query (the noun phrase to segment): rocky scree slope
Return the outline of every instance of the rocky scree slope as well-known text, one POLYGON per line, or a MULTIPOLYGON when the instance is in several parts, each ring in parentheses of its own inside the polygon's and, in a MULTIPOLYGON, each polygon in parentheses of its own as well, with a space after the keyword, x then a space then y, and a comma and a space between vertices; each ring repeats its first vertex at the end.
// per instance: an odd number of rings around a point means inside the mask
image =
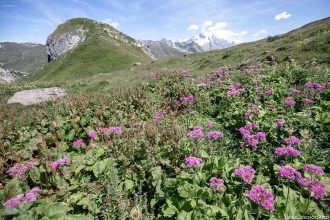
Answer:
POLYGON ((104 73, 109 73, 130 68, 136 63, 148 63, 154 58, 147 47, 142 43, 120 32, 111 26, 107 24, 84 18, 71 19, 60 25, 57 28, 47 39, 47 51, 49 63, 41 70, 32 75, 28 80, 51 81, 62 81, 82 79, 95 74, 104 73))

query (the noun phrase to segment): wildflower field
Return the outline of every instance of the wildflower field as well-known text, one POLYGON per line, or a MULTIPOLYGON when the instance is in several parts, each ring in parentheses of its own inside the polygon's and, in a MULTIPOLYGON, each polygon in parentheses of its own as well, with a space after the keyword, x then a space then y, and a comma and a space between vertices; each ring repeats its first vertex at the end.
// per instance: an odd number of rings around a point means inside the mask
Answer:
POLYGON ((3 105, 0 110, 0 127, 1 175, 0 196, 2 203, 0 211, 4 219, 185 219, 288 219, 303 217, 317 217, 330 218, 330 77, 328 72, 315 69, 307 69, 295 64, 282 68, 274 66, 270 67, 258 63, 239 70, 218 69, 206 76, 194 78, 186 71, 164 74, 152 73, 150 81, 129 89, 106 93, 82 94, 70 97, 65 100, 24 109, 3 105))

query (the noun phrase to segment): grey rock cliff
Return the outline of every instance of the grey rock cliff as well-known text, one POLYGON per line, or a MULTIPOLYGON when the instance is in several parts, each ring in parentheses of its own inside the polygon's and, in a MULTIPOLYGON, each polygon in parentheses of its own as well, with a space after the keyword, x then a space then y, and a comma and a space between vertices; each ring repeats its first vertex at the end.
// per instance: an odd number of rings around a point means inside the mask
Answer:
POLYGON ((87 31, 82 28, 84 27, 81 27, 74 30, 68 31, 70 32, 65 32, 58 35, 54 33, 48 36, 46 43, 48 58, 48 62, 55 59, 59 56, 69 51, 77 46, 81 43, 85 41, 86 37, 87 31))

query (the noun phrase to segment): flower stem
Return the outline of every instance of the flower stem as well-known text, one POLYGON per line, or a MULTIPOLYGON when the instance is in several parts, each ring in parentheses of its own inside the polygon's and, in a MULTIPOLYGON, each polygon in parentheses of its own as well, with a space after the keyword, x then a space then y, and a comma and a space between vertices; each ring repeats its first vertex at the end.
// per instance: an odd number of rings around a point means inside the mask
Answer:
POLYGON ((290 187, 288 186, 287 194, 286 203, 285 212, 287 207, 289 197, 289 193, 290 187))
POLYGON ((309 206, 311 201, 310 197, 310 193, 309 196, 306 208, 305 209, 303 212, 304 215, 308 209, 309 206))

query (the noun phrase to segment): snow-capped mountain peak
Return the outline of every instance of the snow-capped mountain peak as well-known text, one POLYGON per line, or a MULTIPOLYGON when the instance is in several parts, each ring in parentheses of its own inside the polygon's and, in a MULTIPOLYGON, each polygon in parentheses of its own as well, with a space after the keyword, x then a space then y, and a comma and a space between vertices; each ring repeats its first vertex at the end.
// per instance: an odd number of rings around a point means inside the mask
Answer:
POLYGON ((215 49, 220 49, 228 47, 235 45, 235 43, 234 42, 230 42, 226 40, 218 38, 214 34, 210 35, 208 35, 205 33, 201 33, 196 36, 188 40, 188 42, 194 42, 198 45, 203 48, 204 51, 207 51, 215 49))

